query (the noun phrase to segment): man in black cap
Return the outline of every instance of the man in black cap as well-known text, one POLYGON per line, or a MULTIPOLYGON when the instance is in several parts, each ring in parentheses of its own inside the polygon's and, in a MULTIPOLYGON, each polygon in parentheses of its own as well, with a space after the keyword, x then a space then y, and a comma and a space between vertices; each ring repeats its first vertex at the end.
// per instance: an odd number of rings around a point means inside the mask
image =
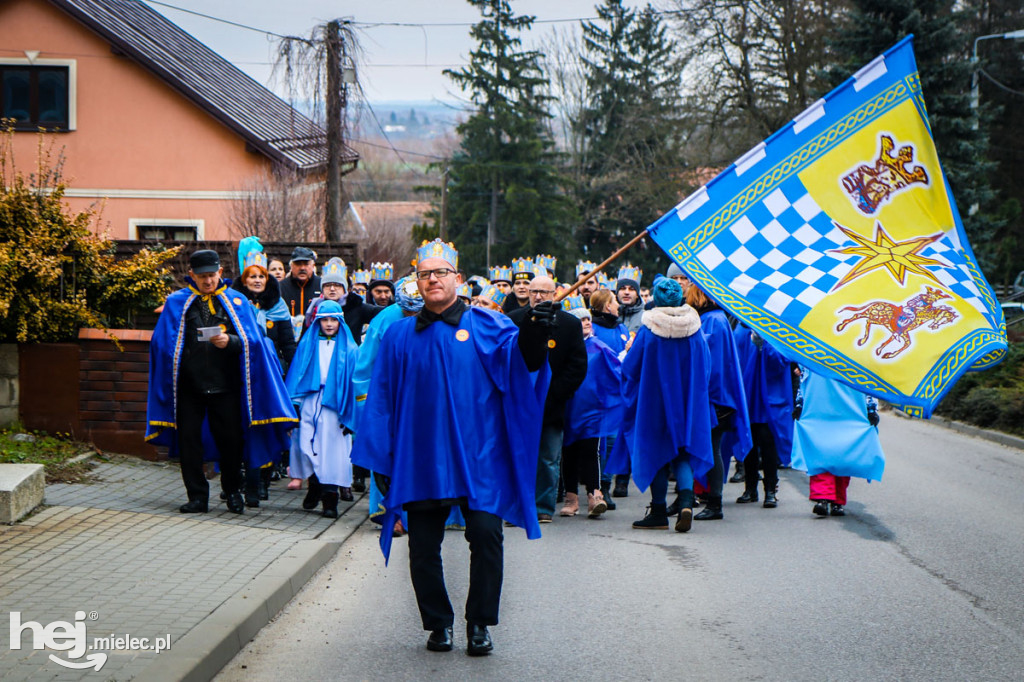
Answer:
POLYGON ((315 267, 316 254, 309 248, 297 245, 292 252, 290 262, 291 273, 280 282, 281 297, 287 307, 291 316, 302 316, 306 311, 310 302, 321 295, 321 278, 314 273, 315 267))
POLYGON ((200 298, 185 310, 184 346, 181 358, 177 388, 177 421, 182 475, 189 501, 179 509, 183 513, 199 513, 207 511, 209 486, 203 466, 202 424, 206 417, 220 456, 221 483, 228 509, 239 514, 245 510, 241 490, 241 468, 243 452, 243 430, 241 408, 241 377, 237 357, 242 350, 242 342, 217 293, 223 291, 222 270, 218 254, 211 250, 198 250, 191 255, 189 274, 195 285, 191 287, 200 298), (200 331, 220 328, 219 334, 203 338, 200 331))

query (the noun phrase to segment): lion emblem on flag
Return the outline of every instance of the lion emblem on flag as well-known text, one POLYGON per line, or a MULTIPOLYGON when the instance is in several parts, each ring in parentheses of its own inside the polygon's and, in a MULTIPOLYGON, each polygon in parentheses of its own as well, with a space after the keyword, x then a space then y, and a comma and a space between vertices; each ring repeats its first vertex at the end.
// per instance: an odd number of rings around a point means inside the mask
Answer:
POLYGON ((914 165, 915 150, 913 144, 897 145, 893 136, 881 133, 879 141, 879 153, 872 165, 860 164, 841 179, 843 187, 859 210, 866 215, 874 215, 882 205, 888 202, 897 194, 917 184, 928 186, 929 182, 928 174, 923 166, 914 165))
POLYGON ((926 286, 922 292, 900 304, 882 300, 871 302, 859 307, 850 306, 840 309, 839 314, 854 313, 836 326, 836 332, 842 332, 850 323, 861 320, 867 321, 864 334, 856 343, 861 346, 868 342, 873 325, 880 325, 891 333, 875 350, 875 354, 884 359, 890 359, 905 351, 912 343, 911 332, 925 325, 932 330, 953 322, 958 318, 957 312, 950 307, 936 304, 939 300, 952 298, 952 296, 937 288, 926 286), (897 349, 883 353, 884 348, 894 341, 899 341, 901 345, 897 349))

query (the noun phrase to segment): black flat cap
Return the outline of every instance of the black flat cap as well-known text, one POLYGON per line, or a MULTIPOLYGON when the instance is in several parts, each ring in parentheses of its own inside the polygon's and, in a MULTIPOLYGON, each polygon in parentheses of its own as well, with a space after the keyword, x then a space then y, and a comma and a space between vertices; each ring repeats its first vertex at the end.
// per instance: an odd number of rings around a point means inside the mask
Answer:
POLYGON ((191 271, 196 274, 203 274, 218 271, 221 266, 219 256, 216 251, 210 250, 199 250, 191 253, 189 264, 191 271))
POLYGON ((315 261, 316 255, 311 249, 301 246, 296 246, 291 255, 290 262, 295 261, 315 261))

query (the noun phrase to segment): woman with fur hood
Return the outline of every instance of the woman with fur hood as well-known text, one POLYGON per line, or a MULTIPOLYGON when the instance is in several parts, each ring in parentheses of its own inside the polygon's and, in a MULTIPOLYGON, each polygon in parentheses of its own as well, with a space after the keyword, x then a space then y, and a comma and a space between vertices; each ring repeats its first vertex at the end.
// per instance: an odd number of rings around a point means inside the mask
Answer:
MULTIPOLYGON (((632 524, 637 529, 668 529, 666 498, 668 489, 668 466, 673 467, 680 490, 692 500, 694 476, 705 476, 713 464, 711 429, 716 424, 709 395, 710 352, 701 330, 701 318, 693 308, 683 303, 683 291, 676 281, 664 277, 655 284, 653 294, 654 308, 643 312, 642 324, 622 364, 623 395, 625 407, 622 425, 608 466, 611 472, 632 471, 633 480, 641 490, 651 487, 651 504, 645 518, 632 524)), ((693 515, 691 507, 679 509, 675 528, 679 533, 690 530, 693 515)))

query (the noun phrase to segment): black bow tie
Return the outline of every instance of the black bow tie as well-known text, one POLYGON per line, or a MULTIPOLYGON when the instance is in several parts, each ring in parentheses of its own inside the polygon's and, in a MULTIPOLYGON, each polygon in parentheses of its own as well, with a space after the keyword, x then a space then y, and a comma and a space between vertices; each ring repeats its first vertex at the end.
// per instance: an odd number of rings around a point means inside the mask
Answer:
POLYGON ((415 331, 421 331, 436 321, 440 320, 452 326, 458 326, 461 320, 461 316, 465 312, 467 305, 462 301, 458 298, 454 303, 446 309, 440 313, 435 313, 429 310, 425 307, 421 309, 417 316, 415 327, 415 331))

